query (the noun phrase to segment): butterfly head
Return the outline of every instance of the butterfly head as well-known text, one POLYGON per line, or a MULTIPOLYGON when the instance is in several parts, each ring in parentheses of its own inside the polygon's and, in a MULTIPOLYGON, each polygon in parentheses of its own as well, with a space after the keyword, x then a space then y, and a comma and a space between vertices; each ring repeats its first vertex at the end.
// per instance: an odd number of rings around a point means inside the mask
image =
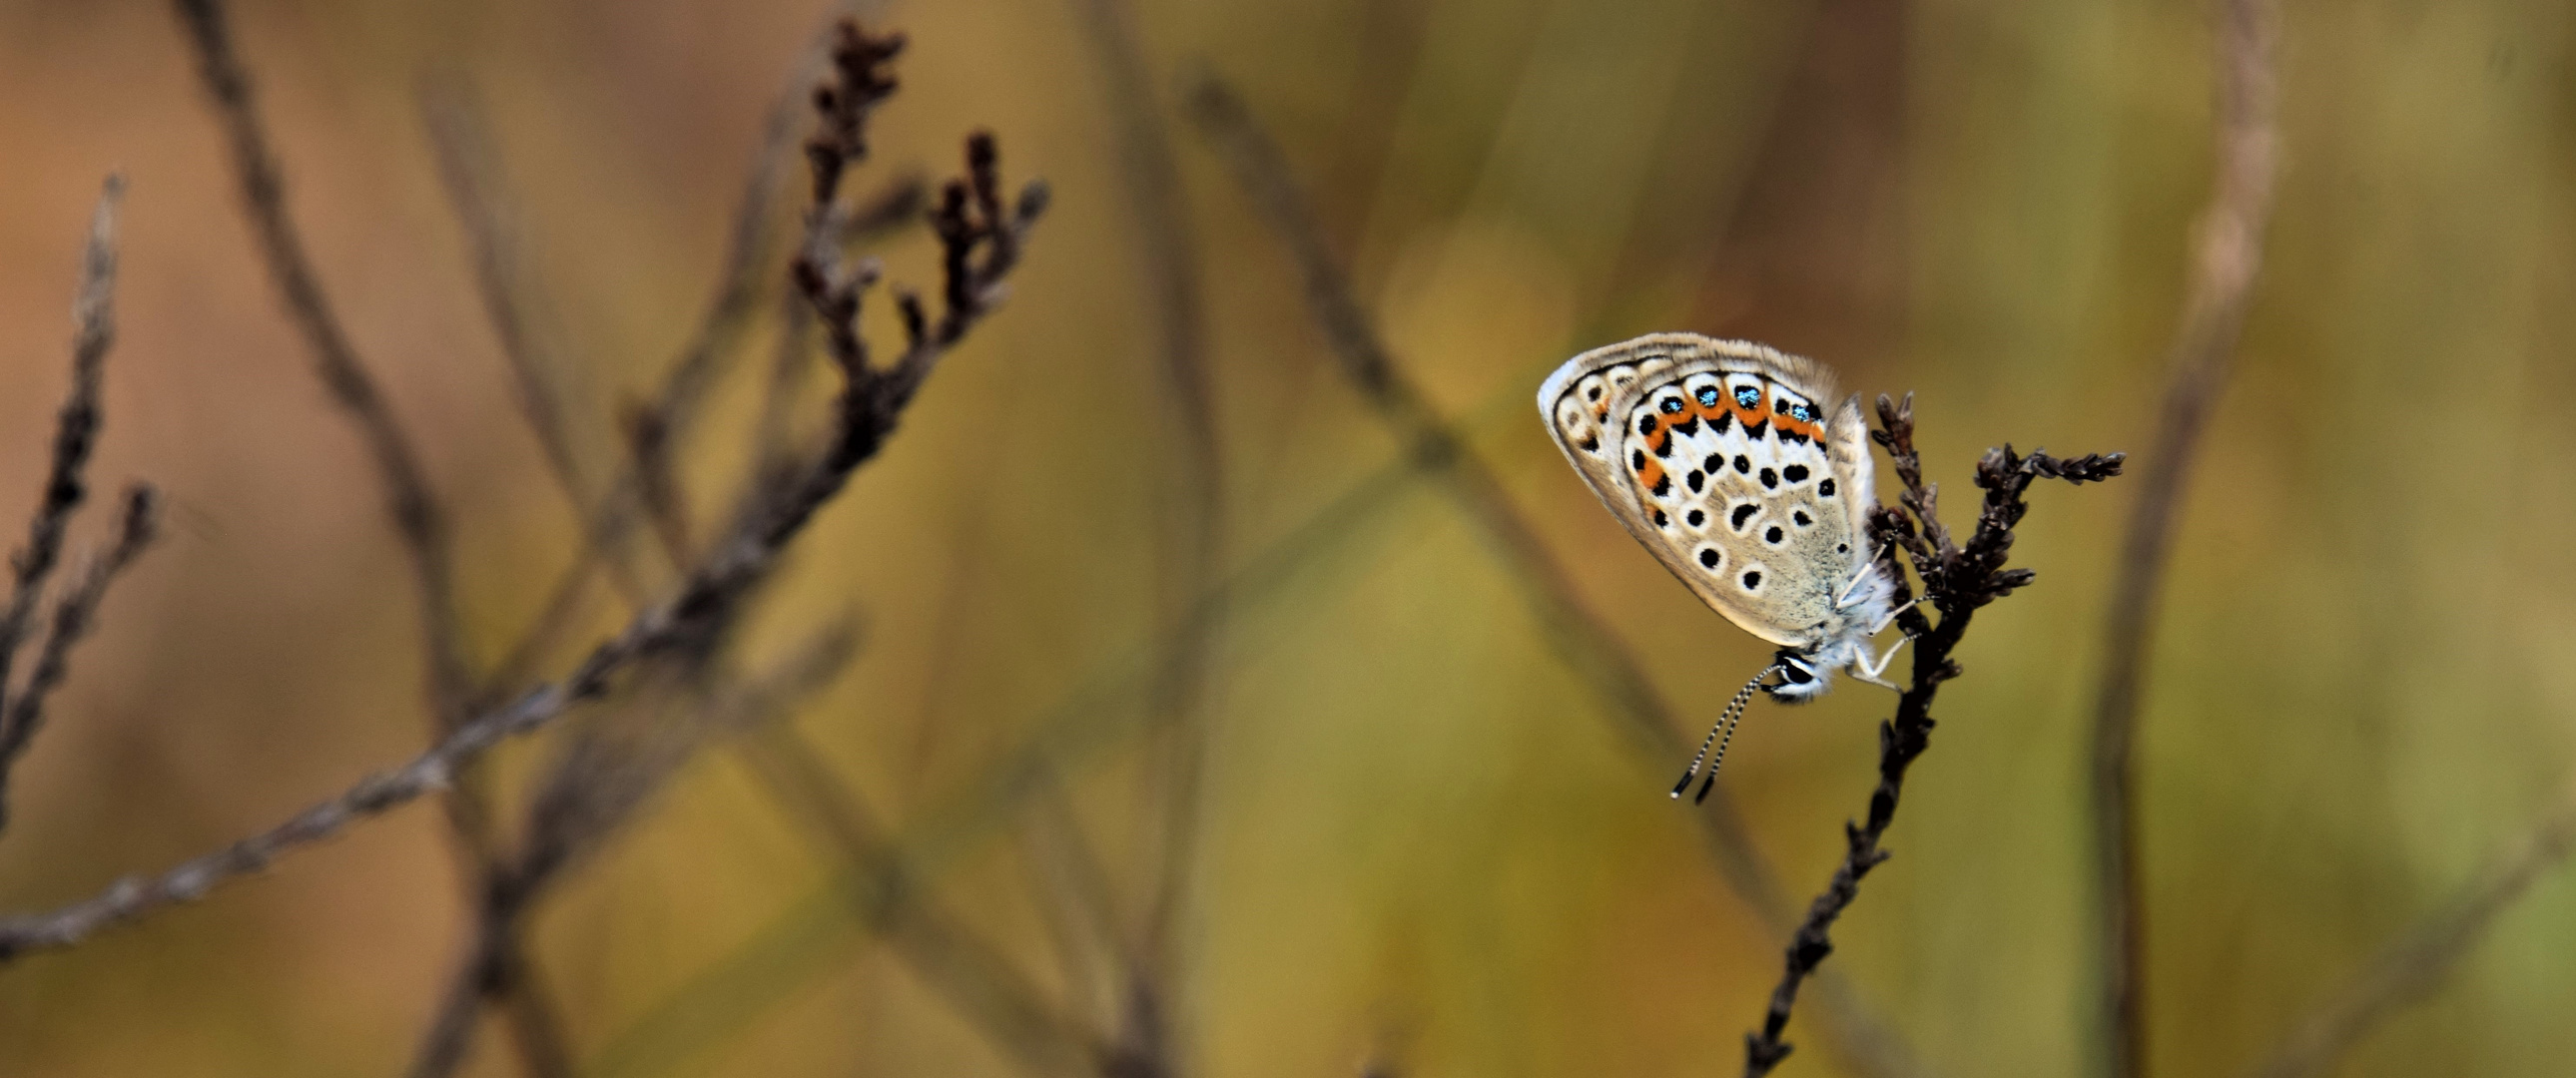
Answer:
POLYGON ((1804 703, 1821 696, 1831 687, 1832 667, 1818 663, 1814 657, 1792 648, 1782 648, 1774 656, 1774 669, 1778 671, 1778 680, 1764 683, 1761 687, 1772 699, 1789 704, 1804 703))

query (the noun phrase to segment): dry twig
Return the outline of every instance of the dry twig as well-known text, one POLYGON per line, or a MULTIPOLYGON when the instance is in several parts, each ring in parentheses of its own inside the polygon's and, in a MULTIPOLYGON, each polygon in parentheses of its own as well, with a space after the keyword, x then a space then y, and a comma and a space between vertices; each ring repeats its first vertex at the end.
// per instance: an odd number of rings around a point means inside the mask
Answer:
MULTIPOLYGON (((1861 878, 1892 855, 1878 845, 1892 822, 1907 769, 1926 748, 1935 723, 1928 711, 1940 684, 1962 673, 1952 655, 1977 609, 2031 582, 2035 574, 2028 568, 2005 569, 2014 529, 2026 511, 2025 492, 2040 477, 2078 484, 2119 476, 2125 456, 2119 453, 2062 459, 2037 452, 2022 458, 2008 446, 1990 451, 1977 467, 1976 484, 1986 493, 1976 525, 1965 545, 1958 545, 1937 516, 1937 487, 1924 484, 1915 445, 1911 395, 1900 405, 1883 395, 1877 401, 1881 429, 1872 435, 1887 450, 1903 489, 1899 508, 1874 507, 1869 523, 1883 556, 1907 555, 1923 585, 1923 602, 1941 615, 1935 624, 1916 606, 1896 619, 1913 643, 1912 676, 1892 720, 1880 725, 1880 777, 1863 824, 1846 823, 1847 852, 1824 893, 1816 898, 1787 948, 1784 974, 1771 997, 1761 1029, 1746 1036, 1746 1077, 1768 1074, 1792 1049, 1782 1038, 1801 984, 1832 951, 1829 928, 1854 898, 1861 878)), ((1894 603, 1904 604, 1911 594, 1900 573, 1894 603)))
POLYGON ((2171 373, 2159 428, 2146 462, 2107 619, 2106 664, 2096 706, 2092 751, 2095 872, 2099 905, 2100 1005, 2109 1078, 2137 1078, 2148 1073, 2144 973, 2146 927, 2141 891, 2133 743, 2154 612, 2184 489, 2207 416, 2223 390, 2262 257, 2276 170, 2275 17, 2272 0, 2222 0, 2216 38, 2217 136, 2214 190, 2198 229, 2186 303, 2170 356, 2171 373))
MULTIPOLYGON (((949 197, 932 221, 942 240, 949 302, 934 336, 910 318, 911 346, 890 372, 873 368, 856 324, 860 293, 875 279, 872 266, 847 272, 838 265, 839 186, 848 169, 864 159, 867 114, 895 89, 887 64, 901 48, 900 36, 872 37, 846 20, 836 28, 832 75, 813 94, 823 130, 807 146, 818 201, 809 212, 807 238, 792 264, 792 278, 829 327, 845 382, 835 435, 819 462, 805 469, 797 483, 770 491, 775 500, 753 501, 737 526, 736 543, 781 544, 875 452, 935 360, 998 300, 1000 282, 1016 262, 1020 240, 1043 204, 1043 187, 1031 184, 1020 211, 1006 220, 999 207, 997 153, 989 134, 968 139, 968 177, 950 185, 949 197)), ((515 862, 488 880, 478 904, 477 941, 450 987, 411 1070, 415 1078, 438 1078, 453 1073, 468 1054, 481 1002, 505 997, 522 974, 514 953, 521 915, 579 851, 597 844, 695 748, 696 739, 628 747, 609 737, 578 737, 531 809, 527 839, 515 862)), ((698 627, 660 674, 678 685, 699 680, 720 636, 736 621, 742 599, 768 574, 768 559, 702 593, 698 627)))
POLYGON ((50 465, 39 503, 31 516, 27 543, 12 557, 12 591, 5 611, 0 611, 0 830, 8 824, 7 798, 9 775, 43 723, 45 701, 67 674, 70 651, 86 631, 113 580, 151 542, 156 522, 155 493, 140 483, 128 489, 114 544, 90 565, 70 591, 55 600, 48 632, 25 684, 12 691, 7 687, 15 657, 34 629, 38 607, 57 564, 70 520, 87 497, 87 467, 105 416, 101 403, 105 359, 114 339, 113 299, 117 261, 115 242, 116 209, 124 188, 121 175, 107 178, 91 224, 73 310, 75 326, 71 388, 59 412, 50 465))
MULTIPOLYGON (((245 214, 253 228, 268 276, 307 345, 326 389, 352 420, 374 463, 415 579, 435 740, 457 733, 494 694, 478 678, 467 656, 459 616, 453 553, 446 520, 413 444, 340 323, 286 206, 283 174, 256 103, 250 77, 234 46, 229 20, 221 0, 173 0, 198 65, 199 76, 228 138, 245 214)), ((470 769, 456 775, 443 804, 469 890, 480 890, 497 869, 489 803, 479 777, 470 769)), ((514 993, 512 1019, 530 1069, 540 1075, 567 1075, 570 1062, 548 1052, 563 1041, 551 1005, 536 992, 514 993)))
MULTIPOLYGON (((1003 279, 1015 265, 1025 236, 1045 207, 1044 186, 1031 182, 1006 214, 1000 207, 998 157, 990 136, 979 133, 968 141, 968 179, 952 182, 935 223, 946 253, 948 301, 937 324, 926 324, 917 302, 908 302, 909 345, 891 369, 844 361, 844 381, 829 442, 769 501, 742 516, 671 597, 634 617, 619 634, 599 644, 565 679, 533 689, 508 705, 476 712, 428 752, 395 771, 375 777, 271 830, 147 880, 124 880, 101 895, 54 911, 0 920, 0 962, 36 949, 69 947, 105 925, 132 919, 169 904, 198 897, 219 883, 257 871, 281 854, 329 836, 354 821, 381 813, 447 784, 457 770, 503 739, 554 722, 575 704, 602 696, 620 678, 652 659, 677 653, 704 654, 788 545, 861 466, 874 458, 935 363, 1000 302, 1003 279)), ((855 315, 855 290, 839 290, 849 309, 855 315)), ((202 3, 181 0, 191 12, 202 3)))

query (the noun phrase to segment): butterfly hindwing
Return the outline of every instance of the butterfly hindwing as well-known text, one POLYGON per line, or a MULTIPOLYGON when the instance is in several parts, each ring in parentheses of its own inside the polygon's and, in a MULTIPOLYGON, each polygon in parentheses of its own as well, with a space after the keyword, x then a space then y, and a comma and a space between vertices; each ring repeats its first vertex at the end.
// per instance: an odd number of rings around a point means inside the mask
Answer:
POLYGON ((1837 595, 1869 556, 1862 515, 1872 498, 1865 432, 1856 396, 1825 412, 1834 392, 1831 374, 1818 364, 1755 344, 1661 333, 1586 353, 1565 364, 1544 386, 1540 402, 1562 449, 1625 527, 1697 595, 1740 627, 1775 644, 1806 647, 1837 630, 1837 595))

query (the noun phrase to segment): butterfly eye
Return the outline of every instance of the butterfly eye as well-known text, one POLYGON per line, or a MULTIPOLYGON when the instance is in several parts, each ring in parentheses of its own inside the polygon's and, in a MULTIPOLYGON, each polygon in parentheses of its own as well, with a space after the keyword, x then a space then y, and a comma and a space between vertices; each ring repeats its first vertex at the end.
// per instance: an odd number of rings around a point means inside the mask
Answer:
POLYGON ((1696 398, 1699 404, 1705 407, 1713 407, 1719 404, 1720 395, 1714 386, 1704 386, 1696 391, 1696 398))
POLYGON ((1680 398, 1664 398, 1659 403, 1660 410, 1668 414, 1677 414, 1683 411, 1685 406, 1680 398))

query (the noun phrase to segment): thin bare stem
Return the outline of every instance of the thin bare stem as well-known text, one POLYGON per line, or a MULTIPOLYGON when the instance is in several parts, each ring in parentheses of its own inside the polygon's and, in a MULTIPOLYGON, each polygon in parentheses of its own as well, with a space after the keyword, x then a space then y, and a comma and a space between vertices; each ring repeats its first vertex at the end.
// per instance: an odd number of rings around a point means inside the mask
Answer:
MULTIPOLYGON (((285 202, 284 177, 257 106, 248 72, 238 56, 222 0, 173 0, 197 62, 199 75, 228 139, 246 216, 252 224, 269 278, 279 292, 290 320, 304 336, 326 390, 351 418, 369 452, 388 497, 393 522, 414 573, 435 739, 454 734, 488 699, 467 656, 458 612, 453 553, 445 518, 417 452, 330 305, 285 202)), ((489 805, 481 779, 470 770, 455 775, 443 803, 470 891, 484 886, 496 868, 489 805)), ((513 1014, 522 1023, 541 1022, 553 1009, 539 1000, 513 1014)), ((541 1076, 562 1074, 549 1060, 529 1058, 529 1068, 541 1076)), ((538 1039, 562 1040, 551 1032, 538 1039)))
MULTIPOLYGON (((2040 452, 2018 457, 2009 446, 1990 451, 1978 465, 1976 483, 1986 493, 1976 526, 1965 546, 1956 545, 1937 515, 1937 490, 1924 484, 1915 447, 1910 395, 1901 406, 1882 395, 1877 401, 1882 428, 1872 436, 1888 450, 1904 488, 1898 510, 1874 506, 1870 523, 1881 557, 1908 556, 1924 586, 1923 602, 1941 615, 1936 624, 1917 606, 1896 619, 1912 641, 1912 676, 1891 721, 1880 724, 1879 778, 1863 823, 1846 823, 1846 855, 1790 940, 1782 978, 1772 994, 1760 1029, 1746 1035, 1746 1077, 1766 1075, 1793 1050, 1783 1037, 1801 986, 1833 950, 1829 929, 1856 896, 1859 881, 1893 854, 1879 845, 1893 820, 1907 770, 1926 748, 1935 723, 1928 712, 1940 684, 1963 672, 1952 656, 1977 609, 2031 582, 2031 569, 2005 569, 2014 529, 2026 511, 2025 492, 2038 478, 2057 478, 2076 484, 2119 476, 2124 458, 2120 453, 2059 460, 2040 452)), ((1904 605, 1911 593, 1899 572, 1895 604, 1904 605)))
POLYGON ((237 54, 221 0, 173 0, 198 62, 199 75, 228 137, 242 200, 268 273, 294 325, 306 340, 325 388, 354 421, 386 489, 397 533, 409 551, 418 586, 433 695, 438 701, 443 731, 460 725, 474 688, 463 654, 455 609, 454 573, 445 520, 414 447, 330 305, 285 203, 285 180, 255 101, 250 77, 237 54))
MULTIPOLYGON (((1630 650, 1580 597, 1569 576, 1507 494, 1492 469, 1441 417, 1398 367, 1353 296, 1347 280, 1281 152, 1228 87, 1209 79, 1192 93, 1192 116, 1232 169, 1239 184, 1288 247, 1304 278, 1308 301, 1344 376, 1397 437, 1409 462, 1442 485, 1467 519, 1483 533, 1562 659, 1609 705, 1604 715, 1653 759, 1668 760, 1687 751, 1674 713, 1630 650)), ((1724 882, 1778 934, 1790 931, 1790 906, 1722 786, 1695 815, 1724 882)), ((1861 1009, 1854 994, 1837 990, 1827 993, 1828 1040, 1870 1075, 1887 1076, 1920 1072, 1891 1028, 1861 1009)))
MULTIPOLYGON (((648 658, 678 650, 704 651, 787 546, 859 468, 880 450, 930 370, 1000 298, 1002 279, 1015 264, 1020 243, 1044 208, 1043 188, 1033 184, 1007 222, 950 221, 958 242, 969 251, 950 260, 965 265, 972 279, 951 290, 968 294, 973 309, 950 312, 937 333, 917 336, 892 371, 847 370, 832 436, 822 454, 806 463, 777 500, 744 517, 669 599, 637 615, 618 635, 600 644, 562 681, 538 687, 505 707, 476 712, 411 765, 369 780, 273 829, 148 880, 128 879, 95 898, 48 913, 0 920, 0 962, 34 949, 68 947, 104 925, 131 919, 170 904, 198 897, 218 883, 257 871, 283 853, 326 837, 353 823, 445 786, 454 773, 504 737, 532 730, 558 718, 575 703, 602 695, 615 677, 648 658)), ((970 170, 981 188, 998 184, 995 154, 987 136, 970 141, 970 170)))
POLYGON ((603 646, 573 679, 540 687, 507 706, 477 715, 425 753, 397 769, 368 778, 336 797, 307 809, 278 826, 150 878, 127 877, 95 897, 43 913, 0 918, 0 964, 34 951, 72 947, 103 927, 140 917, 165 906, 199 898, 216 886, 263 869, 279 856, 329 837, 353 823, 380 814, 429 793, 446 788, 456 768, 506 738, 533 730, 558 718, 575 703, 603 692, 607 677, 621 669, 668 627, 639 622, 631 634, 603 646))
POLYGON ((2214 191, 2198 226, 2185 306, 2170 353, 2170 382, 2126 538, 2105 629, 2106 664, 2096 705, 2091 758, 2100 976, 2098 1011, 2104 1040, 2100 1065, 2109 1078, 2140 1078, 2149 1073, 2145 975, 2146 915, 2143 907, 2134 741, 2155 610, 2185 487, 2207 418, 2224 388, 2261 262, 2277 167, 2276 14, 2271 0, 2221 0, 2216 37, 2217 115, 2214 191))
POLYGON ((59 410, 49 469, 39 502, 30 518, 28 542, 12 557, 12 589, 5 610, 0 610, 0 830, 8 823, 6 792, 11 768, 33 740, 43 693, 29 689, 38 701, 23 723, 13 716, 20 709, 10 698, 8 683, 16 655, 32 631, 41 598, 57 563, 70 520, 87 496, 86 470, 103 422, 102 396, 105 360, 115 336, 113 300, 117 266, 116 211, 125 185, 121 174, 107 177, 91 221, 73 308, 74 332, 70 390, 59 410))
MULTIPOLYGON (((777 721, 843 671, 856 651, 857 633, 847 622, 826 628, 776 669, 743 683, 705 691, 704 654, 683 649, 652 672, 650 689, 637 695, 633 709, 649 713, 642 723, 589 725, 576 732, 541 780, 516 857, 488 885, 477 910, 474 938, 450 982, 408 1073, 423 1078, 454 1074, 468 1057, 484 1006, 522 996, 523 981, 540 973, 522 957, 525 915, 578 861, 603 847, 708 743, 777 721)), ((570 1059, 561 1042, 537 1040, 554 1027, 512 1023, 522 1057, 570 1059)))
POLYGON ((2576 849, 2576 785, 2571 785, 2528 831, 2489 860, 2470 881, 2440 907, 2383 947, 2363 970, 2308 1015, 2261 1066, 2249 1072, 2255 1078, 2310 1078, 2328 1074, 2336 1062, 2384 1019, 2431 994, 2485 934, 2497 916, 2523 896, 2538 879, 2561 866, 2576 849))
MULTIPOLYGON (((773 553, 876 452, 938 358, 1000 301, 1002 281, 1016 264, 1021 241, 1044 207, 1043 185, 1031 184, 1008 216, 1000 207, 998 151, 991 136, 979 132, 967 140, 967 176, 952 183, 933 224, 943 244, 948 304, 935 333, 909 318, 910 344, 890 369, 875 368, 856 324, 860 296, 875 280, 872 264, 848 269, 838 259, 837 189, 850 168, 865 157, 867 116, 896 88, 887 65, 901 49, 901 37, 873 37, 846 20, 834 30, 833 73, 814 93, 821 130, 806 146, 818 200, 808 214, 807 239, 792 262, 794 282, 824 320, 844 382, 833 437, 793 482, 757 491, 725 544, 720 544, 676 602, 697 627, 669 650, 680 661, 664 673, 685 683, 698 681, 718 637, 734 623, 743 600, 768 574, 773 553), (737 571, 725 565, 736 557, 748 558, 737 571)), ((478 941, 457 976, 412 1068, 413 1078, 443 1078, 463 1063, 476 1029, 473 1000, 506 992, 512 983, 510 953, 521 914, 568 861, 615 828, 641 798, 694 749, 694 742, 663 751, 617 745, 612 739, 577 737, 531 809, 529 834, 516 863, 489 881, 480 905, 478 941)))
POLYGON ((138 483, 127 488, 116 527, 116 538, 105 551, 94 557, 71 589, 57 598, 52 610, 49 629, 25 684, 7 702, 5 712, 0 712, 0 806, 4 806, 8 763, 21 753, 43 723, 45 702, 68 676, 71 651, 92 627, 110 586, 156 538, 158 523, 158 494, 151 486, 138 483))

